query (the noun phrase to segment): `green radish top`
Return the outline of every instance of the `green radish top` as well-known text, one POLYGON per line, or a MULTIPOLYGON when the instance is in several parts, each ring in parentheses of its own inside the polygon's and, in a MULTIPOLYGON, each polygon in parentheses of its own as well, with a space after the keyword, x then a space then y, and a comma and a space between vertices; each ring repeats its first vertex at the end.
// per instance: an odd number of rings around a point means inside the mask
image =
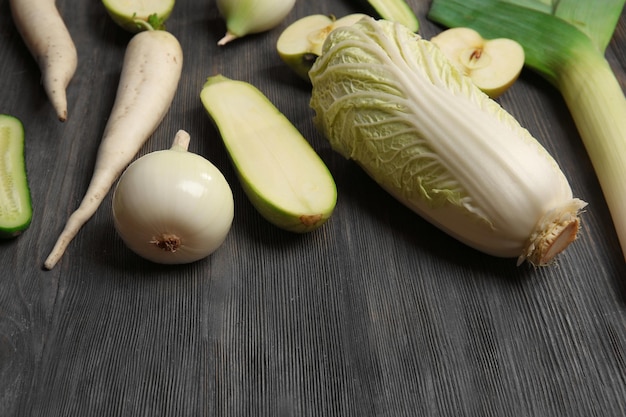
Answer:
POLYGON ((220 74, 208 77, 201 92, 202 103, 219 131, 244 191, 252 204, 264 218, 280 228, 297 233, 310 232, 322 226, 332 214, 336 203, 337 195, 336 185, 329 170, 311 145, 283 113, 259 89, 244 81, 232 80, 220 74))
POLYGON ((12 116, 0 114, 0 238, 8 238, 15 237, 28 228, 32 217, 31 197, 26 174, 24 154, 24 129, 20 120, 12 116))

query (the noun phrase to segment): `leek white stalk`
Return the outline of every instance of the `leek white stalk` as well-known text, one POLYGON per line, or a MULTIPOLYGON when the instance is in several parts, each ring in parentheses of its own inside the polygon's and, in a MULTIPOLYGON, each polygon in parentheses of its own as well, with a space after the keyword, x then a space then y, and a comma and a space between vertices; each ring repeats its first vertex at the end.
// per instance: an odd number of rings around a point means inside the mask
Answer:
POLYGON ((190 136, 182 130, 177 133, 172 148, 146 154, 128 166, 120 178, 113 196, 113 216, 116 230, 127 246, 138 255, 153 262, 165 264, 178 264, 194 262, 211 254, 222 244, 230 230, 234 212, 233 196, 230 186, 218 168, 201 156, 187 151, 190 136))
POLYGON ((523 46, 526 58, 526 65, 539 73, 560 91, 567 105, 593 165, 604 194, 622 249, 623 255, 626 260, 626 98, 604 54, 625 3, 625 0, 604 0, 601 5, 587 0, 562 0, 548 8, 532 0, 509 0, 513 5, 503 1, 487 0, 434 0, 428 17, 444 25, 454 27, 470 27, 487 37, 507 37, 515 40, 523 46))
POLYGON ((227 30, 225 36, 218 41, 218 45, 224 45, 233 40, 251 34, 259 33, 272 29, 278 25, 283 21, 293 8, 295 4, 295 0, 217 0, 217 4, 218 10, 226 22, 227 30))
POLYGON ((578 213, 587 203, 573 197, 568 181, 554 159, 511 115, 477 88, 472 81, 451 64, 436 45, 419 37, 400 24, 365 18, 355 25, 333 31, 324 45, 324 52, 316 61, 309 74, 313 85, 311 104, 316 113, 315 121, 336 151, 355 161, 386 190, 400 201, 446 232, 470 246, 494 256, 518 258, 518 264, 526 260, 536 265, 548 264, 576 238, 579 226, 578 213))

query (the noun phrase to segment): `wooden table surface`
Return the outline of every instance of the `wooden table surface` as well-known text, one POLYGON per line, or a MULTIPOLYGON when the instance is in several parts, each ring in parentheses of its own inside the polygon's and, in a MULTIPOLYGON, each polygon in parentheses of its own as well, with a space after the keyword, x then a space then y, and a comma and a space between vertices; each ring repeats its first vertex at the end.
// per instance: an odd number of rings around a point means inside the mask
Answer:
MULTIPOLYGON (((140 154, 168 147, 177 129, 186 129, 192 136, 191 150, 206 157, 221 169, 233 188, 236 211, 232 229, 223 246, 209 258, 186 266, 159 266, 140 259, 126 248, 113 229, 110 194, 52 271, 41 268, 70 212, 75 209, 89 182, 100 138, 115 96, 124 50, 131 36, 113 23, 99 1, 56 1, 79 50, 79 67, 68 89, 69 120, 58 122, 40 84, 40 72, 13 25, 7 0, 0 0, 0 112, 20 117, 26 128, 26 157, 34 209, 32 226, 18 238, 0 243, 0 416, 608 416, 626 416, 626 266, 598 181, 562 99, 550 85, 528 70, 499 101, 552 152, 571 182, 575 195, 590 203, 583 217, 581 237, 551 266, 538 269, 478 253, 448 237, 395 201, 353 164, 332 151, 312 123, 309 87, 285 67, 275 52, 275 41, 286 24, 312 13, 343 15, 363 10, 355 0, 298 1, 288 18, 277 29, 220 47, 215 44, 225 30, 214 1, 178 0, 167 27, 181 41, 185 58, 183 75, 170 112, 140 154), (206 77, 219 73, 249 82, 261 89, 310 141, 335 176, 339 198, 334 216, 320 229, 304 236, 278 230, 260 217, 243 194, 218 135, 200 102, 199 94, 206 77)), ((623 15, 607 54, 623 87, 626 83, 626 19, 623 15)), ((425 18, 430 1, 410 0, 421 21, 421 34, 428 39, 442 29, 425 18)))

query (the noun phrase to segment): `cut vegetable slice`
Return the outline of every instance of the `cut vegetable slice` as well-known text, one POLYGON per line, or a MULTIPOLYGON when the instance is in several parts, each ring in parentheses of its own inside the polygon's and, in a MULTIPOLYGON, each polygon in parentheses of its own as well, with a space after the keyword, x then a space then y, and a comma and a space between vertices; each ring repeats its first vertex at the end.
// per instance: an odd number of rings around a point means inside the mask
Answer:
POLYGON ((323 225, 335 209, 337 194, 335 183, 327 167, 311 146, 296 128, 269 100, 262 92, 249 83, 228 79, 220 74, 208 78, 201 92, 201 101, 218 129, 241 182, 243 188, 251 202, 263 217, 278 227, 294 232, 309 232, 323 225))
POLYGON ((28 185, 24 155, 24 129, 21 121, 12 116, 1 114, 0 119, 0 238, 9 238, 17 236, 30 226, 32 215, 32 210, 30 190, 28 185))

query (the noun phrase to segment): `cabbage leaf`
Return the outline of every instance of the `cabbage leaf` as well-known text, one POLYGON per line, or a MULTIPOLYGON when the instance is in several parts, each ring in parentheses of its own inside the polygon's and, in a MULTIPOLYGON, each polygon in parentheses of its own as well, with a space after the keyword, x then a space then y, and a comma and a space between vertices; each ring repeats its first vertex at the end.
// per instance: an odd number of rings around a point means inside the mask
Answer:
POLYGON ((560 233, 568 223, 572 225, 568 232, 577 230, 577 213, 586 203, 573 198, 570 186, 556 162, 541 145, 516 119, 485 94, 451 64, 437 46, 397 23, 366 17, 354 25, 336 29, 326 39, 322 53, 309 72, 312 85, 311 107, 315 110, 314 122, 336 151, 359 164, 376 182, 401 202, 454 237, 484 252, 504 256, 518 256, 540 265, 546 258, 546 236, 551 237, 556 224, 560 233))

